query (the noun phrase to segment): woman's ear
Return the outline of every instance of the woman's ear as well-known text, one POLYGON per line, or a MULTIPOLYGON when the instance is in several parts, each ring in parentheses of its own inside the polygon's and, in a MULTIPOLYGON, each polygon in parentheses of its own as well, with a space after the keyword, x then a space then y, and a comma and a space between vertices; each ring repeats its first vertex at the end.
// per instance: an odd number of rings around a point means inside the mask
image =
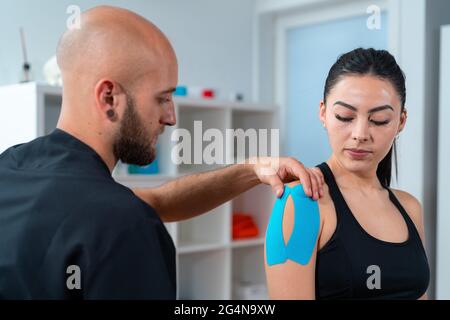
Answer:
POLYGON ((323 100, 320 101, 319 112, 319 118, 321 122, 323 127, 326 128, 325 122, 326 124, 326 107, 323 100))
POLYGON ((404 108, 401 114, 400 120, 399 131, 398 130, 399 134, 403 129, 405 126, 407 118, 407 110, 408 109, 404 108))

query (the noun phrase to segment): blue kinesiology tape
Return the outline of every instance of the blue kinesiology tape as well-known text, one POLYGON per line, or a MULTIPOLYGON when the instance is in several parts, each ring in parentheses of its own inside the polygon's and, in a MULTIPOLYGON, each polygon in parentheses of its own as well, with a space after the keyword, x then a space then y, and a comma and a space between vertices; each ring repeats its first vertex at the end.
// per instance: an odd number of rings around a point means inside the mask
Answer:
POLYGON ((320 225, 320 216, 318 203, 306 195, 301 184, 292 188, 286 186, 282 197, 277 199, 274 205, 267 229, 266 234, 266 254, 267 264, 270 266, 284 263, 289 259, 302 265, 307 265, 312 255, 318 236, 320 225), (290 238, 285 246, 282 227, 285 205, 290 195, 294 205, 294 227, 290 238))

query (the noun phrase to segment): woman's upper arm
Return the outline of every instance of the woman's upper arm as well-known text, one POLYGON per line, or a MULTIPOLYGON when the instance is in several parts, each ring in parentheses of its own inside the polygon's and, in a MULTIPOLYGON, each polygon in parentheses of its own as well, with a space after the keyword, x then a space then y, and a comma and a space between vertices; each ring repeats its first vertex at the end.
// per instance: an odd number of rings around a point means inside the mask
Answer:
MULTIPOLYGON (((267 248, 271 240, 268 236, 270 225, 266 234, 265 253, 265 266, 269 295, 271 299, 315 299, 315 273, 317 245, 321 227, 313 222, 308 228, 314 229, 309 231, 314 235, 307 244, 300 246, 306 249, 302 257, 304 264, 300 263, 288 258, 284 262, 280 261, 278 263, 269 265, 267 254, 267 248)), ((292 234, 294 226, 294 203, 290 195, 285 203, 282 227, 284 244, 286 245, 292 234)), ((304 214, 303 209, 312 210, 302 206, 301 214, 304 214)), ((318 211, 309 214, 319 215, 318 211)), ((275 250, 272 245, 271 250, 275 250)), ((298 234, 304 236, 304 233, 298 234)), ((318 221, 314 219, 310 221, 318 221)))
POLYGON ((427 293, 426 293, 422 295, 418 300, 428 300, 428 296, 427 293))
MULTIPOLYGON (((424 220, 424 216, 422 206, 420 202, 412 195, 407 192, 400 190, 392 189, 397 197, 400 201, 409 215, 415 226, 418 232, 424 247, 425 247, 425 241, 424 220)), ((428 300, 428 296, 426 292, 418 300, 428 300)))

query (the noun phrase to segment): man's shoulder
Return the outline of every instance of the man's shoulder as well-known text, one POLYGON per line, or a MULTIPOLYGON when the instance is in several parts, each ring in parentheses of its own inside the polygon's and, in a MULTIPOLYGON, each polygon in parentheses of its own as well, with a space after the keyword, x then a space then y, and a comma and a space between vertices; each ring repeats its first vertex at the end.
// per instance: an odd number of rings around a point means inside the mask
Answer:
POLYGON ((154 209, 137 197, 131 189, 114 181, 110 181, 109 183, 96 182, 104 187, 100 190, 91 190, 94 192, 85 199, 85 204, 91 212, 93 216, 101 219, 106 218, 110 220, 125 220, 131 222, 138 222, 144 220, 160 220, 154 209))
POLYGON ((23 152, 28 150, 31 149, 39 147, 48 140, 49 135, 45 135, 47 136, 41 136, 29 141, 16 144, 6 148, 5 150, 0 153, 0 159, 4 158, 18 152, 23 152))
POLYGON ((23 143, 14 145, 7 148, 1 152, 0 153, 0 167, 8 167, 12 165, 17 165, 16 162, 21 158, 20 156, 24 149, 25 151, 30 148, 33 148, 36 143, 39 143, 39 141, 34 140, 27 143, 23 143))
POLYGON ((85 194, 78 199, 80 206, 67 212, 64 219, 58 229, 58 234, 64 234, 68 237, 82 238, 87 243, 101 247, 103 243, 107 247, 109 242, 132 237, 131 235, 137 232, 159 235, 164 232, 164 224, 154 210, 149 206, 144 203, 129 189, 118 184, 116 185, 107 187, 91 194, 85 194))

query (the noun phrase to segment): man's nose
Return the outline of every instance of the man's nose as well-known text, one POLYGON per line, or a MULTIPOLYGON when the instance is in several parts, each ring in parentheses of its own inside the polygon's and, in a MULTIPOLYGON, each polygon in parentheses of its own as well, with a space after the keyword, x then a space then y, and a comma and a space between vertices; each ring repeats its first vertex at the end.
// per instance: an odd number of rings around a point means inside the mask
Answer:
POLYGON ((163 123, 168 126, 172 126, 176 125, 176 113, 174 103, 171 103, 171 106, 165 110, 165 112, 163 116, 163 123))

